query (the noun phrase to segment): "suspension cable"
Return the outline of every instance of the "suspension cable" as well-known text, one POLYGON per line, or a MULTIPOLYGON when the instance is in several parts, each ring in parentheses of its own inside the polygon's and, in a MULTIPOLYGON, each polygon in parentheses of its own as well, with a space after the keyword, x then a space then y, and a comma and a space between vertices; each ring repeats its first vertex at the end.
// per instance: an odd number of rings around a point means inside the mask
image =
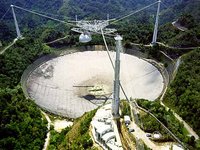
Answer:
POLYGON ((51 17, 43 14, 37 13, 39 12, 29 10, 15 5, 13 5, 14 7, 25 11, 31 13, 35 14, 36 15, 41 16, 46 18, 51 19, 55 21, 56 21, 67 24, 73 26, 77 26, 73 24, 62 20, 51 17))
POLYGON ((128 17, 133 15, 139 12, 152 6, 158 3, 160 1, 156 1, 158 2, 155 2, 138 10, 135 11, 125 16, 115 20, 109 24, 113 24, 128 17))
POLYGON ((1 17, 0 21, 2 21, 10 9, 10 6, 8 9, 2 17, 1 17))
POLYGON ((71 18, 63 15, 55 14, 44 12, 39 11, 35 10, 31 10, 38 13, 39 13, 43 15, 48 15, 56 17, 59 17, 68 18, 66 19, 70 18, 71 20, 71 18))
POLYGON ((114 65, 114 64, 110 55, 107 43, 105 39, 104 33, 102 29, 101 30, 101 31, 103 39, 106 49, 109 59, 111 63, 113 70, 115 68, 114 65))

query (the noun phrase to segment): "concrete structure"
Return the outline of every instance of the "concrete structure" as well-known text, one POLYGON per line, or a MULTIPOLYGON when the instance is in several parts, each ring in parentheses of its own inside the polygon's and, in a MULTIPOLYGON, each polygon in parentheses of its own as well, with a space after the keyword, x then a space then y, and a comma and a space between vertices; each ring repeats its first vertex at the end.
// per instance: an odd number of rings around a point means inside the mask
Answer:
POLYGON ((157 10, 156 19, 155 23, 153 36, 152 43, 152 44, 156 44, 157 40, 158 28, 158 24, 159 18, 160 8, 161 0, 158 0, 158 6, 157 10))
POLYGON ((106 104, 106 105, 102 107, 99 109, 98 110, 91 123, 92 127, 92 131, 93 137, 96 143, 100 145, 103 149, 114 150, 122 150, 122 146, 118 131, 116 127, 116 125, 114 121, 113 122, 113 118, 111 110, 111 104, 106 104))
POLYGON ((120 52, 121 52, 123 48, 122 47, 122 37, 118 35, 115 37, 116 43, 116 51, 115 64, 114 73, 115 71, 114 76, 114 86, 112 106, 112 113, 113 117, 118 118, 119 118, 119 112, 120 96, 120 52))
POLYGON ((18 24, 15 13, 14 9, 14 5, 11 5, 13 16, 16 30, 17 35, 17 39, 23 38, 22 37, 21 32, 20 32, 18 24))

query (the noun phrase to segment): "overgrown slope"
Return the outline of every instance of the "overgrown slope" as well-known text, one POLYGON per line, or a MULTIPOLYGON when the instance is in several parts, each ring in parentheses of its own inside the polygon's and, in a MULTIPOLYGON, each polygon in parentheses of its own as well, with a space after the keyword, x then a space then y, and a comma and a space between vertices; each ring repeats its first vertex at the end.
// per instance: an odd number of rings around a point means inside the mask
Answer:
POLYGON ((92 120, 92 119, 96 112, 96 110, 94 110, 86 113, 81 117, 74 122, 74 124, 71 129, 66 135, 62 142, 57 144, 61 144, 58 147, 58 149, 67 150, 65 149, 69 150, 86 149, 92 149, 93 143, 93 142, 90 136, 89 131, 90 123, 92 120))
MULTIPOLYGON (((187 14, 183 14, 178 18, 177 19, 177 24, 180 26, 185 28, 185 31, 181 31, 176 27, 171 24, 173 23, 168 23, 160 27, 158 35, 158 40, 168 44, 169 45, 176 47, 195 47, 200 46, 200 24, 198 23, 198 19, 195 19, 194 15, 189 13, 185 13, 187 14)), ((199 5, 200 7, 200 4, 199 5)))
POLYGON ((42 121, 42 117, 38 108, 32 101, 25 98, 23 94, 22 90, 19 86, 12 89, 7 88, 5 89, 0 89, 0 144, 0 149, 3 150, 9 149, 12 150, 17 150, 21 149, 30 150, 30 149, 35 150, 42 149, 44 144, 44 140, 46 136, 47 128, 46 129, 47 122, 44 118, 42 121))
MULTIPOLYGON (((188 133, 187 132, 185 129, 183 124, 177 120, 170 109, 168 111, 161 105, 159 101, 155 101, 153 102, 146 100, 141 99, 137 101, 139 105, 147 110, 157 117, 174 135, 182 142, 184 143, 184 144, 188 149, 195 150, 200 148, 200 141, 195 141, 195 138, 193 137, 187 136, 188 133)), ((166 130, 156 121, 147 114, 146 116, 141 116, 140 120, 141 119, 143 123, 142 128, 146 131, 152 133, 150 132, 159 131, 163 136, 164 137, 156 141, 168 141, 172 140, 172 138, 166 130)))
POLYGON ((30 150, 30 149, 35 150, 42 149, 45 140, 47 129, 46 127, 47 123, 45 119, 43 119, 39 109, 34 103, 33 101, 26 99, 19 84, 21 76, 25 68, 37 58, 41 55, 49 51, 48 47, 46 47, 38 41, 30 38, 25 39, 17 42, 16 45, 6 51, 4 54, 0 55, 0 115, 0 149, 12 149, 17 150, 21 149, 30 150))
POLYGON ((190 124, 197 133, 199 136, 200 134, 200 130, 199 126, 200 122, 200 60, 200 49, 197 49, 182 57, 182 61, 180 67, 176 76, 174 80, 171 84, 167 91, 166 95, 164 98, 164 103, 177 112, 184 120, 190 124))

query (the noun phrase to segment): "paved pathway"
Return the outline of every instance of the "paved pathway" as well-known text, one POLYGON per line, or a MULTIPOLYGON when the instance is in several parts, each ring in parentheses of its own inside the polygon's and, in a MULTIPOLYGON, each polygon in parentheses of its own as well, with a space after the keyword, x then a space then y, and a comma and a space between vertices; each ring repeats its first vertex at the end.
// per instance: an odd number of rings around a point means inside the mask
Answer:
POLYGON ((69 37, 69 35, 66 36, 61 38, 59 38, 53 41, 45 43, 48 45, 48 44, 52 44, 61 40, 63 40, 69 37))
POLYGON ((2 54, 8 49, 15 44, 18 39, 17 38, 13 40, 13 42, 1 51, 0 52, 0 56, 2 54))
POLYGON ((47 150, 48 144, 49 146, 50 136, 50 129, 51 121, 49 117, 45 112, 41 111, 41 113, 44 115, 48 122, 47 127, 48 130, 47 137, 45 140, 45 144, 44 145, 43 150, 47 150))
POLYGON ((180 25, 177 21, 177 20, 173 22, 172 21, 172 25, 181 31, 184 31, 189 30, 187 28, 180 25))

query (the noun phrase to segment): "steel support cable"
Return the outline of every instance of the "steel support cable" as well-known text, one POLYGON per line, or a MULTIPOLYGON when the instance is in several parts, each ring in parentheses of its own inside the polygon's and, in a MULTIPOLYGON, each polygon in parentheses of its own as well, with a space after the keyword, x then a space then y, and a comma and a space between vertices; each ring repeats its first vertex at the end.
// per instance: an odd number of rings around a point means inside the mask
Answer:
MULTIPOLYGON (((71 26, 78 27, 76 25, 62 20, 51 17, 44 14, 42 14, 36 11, 32 11, 18 6, 14 5, 13 6, 13 7, 23 10, 27 12, 32 13, 36 15, 41 16, 46 18, 51 19, 55 21, 61 22, 62 23, 67 24, 71 26)), ((111 36, 116 36, 113 34, 107 33, 104 35, 111 36)), ((90 31, 98 34, 102 34, 100 32, 90 31)))
MULTIPOLYGON (((43 15, 49 15, 56 17, 61 17, 66 18, 69 19, 67 18, 71 19, 71 18, 63 15, 55 14, 50 13, 46 12, 39 11, 35 10, 31 10, 38 13, 39 13, 43 15)), ((49 16, 49 17, 50 17, 51 16, 49 16)))
POLYGON ((106 49, 109 59, 111 63, 113 70, 114 68, 114 64, 110 55, 107 43, 105 39, 104 33, 102 29, 101 30, 101 31, 103 39, 106 49))
POLYGON ((148 8, 158 3, 160 1, 156 1, 158 2, 155 2, 149 5, 135 11, 125 16, 115 20, 109 24, 113 24, 128 17, 133 15, 148 8))
POLYGON ((10 6, 8 9, 2 17, 1 17, 0 21, 2 21, 10 9, 10 6))
MULTIPOLYGON (((101 28, 101 31, 103 39, 106 49, 109 59, 113 68, 114 70, 115 68, 115 67, 109 52, 108 46, 105 38, 103 30, 101 28)), ((129 100, 122 85, 120 81, 120 87, 127 101, 129 101, 129 100)))
POLYGON ((51 19, 55 21, 56 21, 66 24, 73 26, 77 26, 73 24, 62 20, 51 17, 43 14, 37 13, 39 12, 29 10, 15 5, 13 5, 14 7, 25 11, 31 13, 35 14, 36 15, 41 16, 46 18, 51 19))
MULTIPOLYGON (((109 58, 113 67, 114 70, 114 68, 113 61, 112 61, 109 51, 105 38, 103 32, 103 31, 101 28, 102 35, 106 48, 109 58)), ((181 145, 185 147, 179 139, 175 136, 173 134, 169 129, 164 126, 167 131, 172 135, 173 135, 173 139, 174 137, 181 145)), ((120 82, 120 86, 123 92, 123 93, 125 96, 127 100, 128 101, 129 101, 126 95, 125 91, 124 91, 122 86, 120 82)), ((138 106, 136 102, 134 100, 134 103, 135 107, 140 109, 145 110, 146 113, 146 110, 138 106)), ((158 120, 154 115, 152 115, 160 124, 161 122, 162 127, 163 125, 163 123, 158 120)), ((147 112, 149 113, 148 110, 147 112)))
MULTIPOLYGON (((35 10, 31 10, 38 13, 39 13, 43 15, 48 15, 56 17, 64 17, 62 18, 66 17, 66 16, 55 14, 44 12, 39 11, 35 10)), ((67 18, 69 18, 68 16, 67 18)))
POLYGON ((163 126, 161 127, 165 127, 163 128, 168 131, 168 132, 172 137, 175 141, 176 141, 182 146, 186 149, 189 149, 181 142, 183 141, 180 141, 178 137, 175 137, 177 136, 173 134, 160 120, 153 114, 148 110, 145 109, 139 106, 137 106, 138 108, 139 109, 145 112, 150 115, 155 119, 157 119, 155 120, 163 126))

